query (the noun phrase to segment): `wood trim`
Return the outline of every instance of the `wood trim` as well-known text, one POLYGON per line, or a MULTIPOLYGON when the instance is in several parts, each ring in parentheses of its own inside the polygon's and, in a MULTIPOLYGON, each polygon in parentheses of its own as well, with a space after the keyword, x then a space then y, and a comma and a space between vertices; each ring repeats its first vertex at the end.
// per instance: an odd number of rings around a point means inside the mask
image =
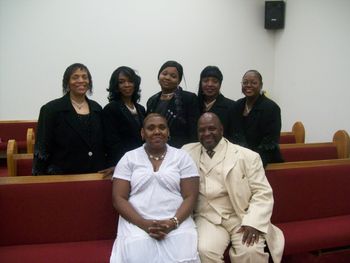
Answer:
POLYGON ((36 122, 39 120, 0 120, 0 124, 13 123, 27 123, 32 122, 36 122))
POLYGON ((303 123, 299 121, 298 121, 293 124, 292 131, 287 131, 281 132, 280 136, 282 137, 285 136, 294 135, 297 144, 298 143, 305 143, 305 129, 303 123))
POLYGON ((27 153, 34 153, 35 136, 35 133, 33 128, 28 128, 27 131, 26 139, 27 149, 27 153))
POLYGON ((339 159, 323 160, 303 161, 292 162, 276 163, 267 164, 266 171, 272 170, 289 169, 298 168, 313 167, 317 167, 333 165, 348 165, 350 164, 350 160, 349 158, 345 158, 343 159, 339 159))
POLYGON ((87 181, 100 180, 111 180, 110 178, 106 177, 102 174, 98 173, 90 173, 92 174, 88 174, 66 175, 54 175, 32 176, 24 176, 4 177, 0 177, 0 185, 13 184, 21 184, 42 183, 47 183, 70 182, 87 181))
POLYGON ((344 130, 339 130, 334 134, 333 139, 333 143, 337 144, 336 145, 339 158, 348 158, 350 157, 349 152, 350 154, 350 138, 348 133, 344 130))

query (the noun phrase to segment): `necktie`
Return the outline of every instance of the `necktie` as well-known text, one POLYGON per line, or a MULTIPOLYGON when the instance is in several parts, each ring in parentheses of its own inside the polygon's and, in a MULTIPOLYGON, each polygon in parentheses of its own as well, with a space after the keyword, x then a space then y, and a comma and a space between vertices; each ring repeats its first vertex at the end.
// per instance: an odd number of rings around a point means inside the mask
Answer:
POLYGON ((215 151, 211 150, 207 150, 207 153, 210 158, 212 158, 215 153, 215 151))

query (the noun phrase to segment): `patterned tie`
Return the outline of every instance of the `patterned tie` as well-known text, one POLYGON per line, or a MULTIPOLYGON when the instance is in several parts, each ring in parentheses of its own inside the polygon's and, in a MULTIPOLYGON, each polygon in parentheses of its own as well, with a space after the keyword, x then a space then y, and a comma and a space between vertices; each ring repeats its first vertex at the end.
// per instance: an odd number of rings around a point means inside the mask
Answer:
POLYGON ((212 158, 215 153, 215 151, 211 150, 207 150, 207 153, 210 158, 212 158))

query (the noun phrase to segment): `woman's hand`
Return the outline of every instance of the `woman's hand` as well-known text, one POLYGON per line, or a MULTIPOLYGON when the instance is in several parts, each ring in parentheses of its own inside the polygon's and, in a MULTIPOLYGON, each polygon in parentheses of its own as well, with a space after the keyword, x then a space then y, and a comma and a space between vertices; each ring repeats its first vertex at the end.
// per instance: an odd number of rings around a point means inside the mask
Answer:
POLYGON ((153 238, 160 240, 164 239, 168 233, 174 229, 175 229, 175 224, 169 219, 165 220, 145 220, 143 224, 142 225, 142 229, 146 232, 153 238))

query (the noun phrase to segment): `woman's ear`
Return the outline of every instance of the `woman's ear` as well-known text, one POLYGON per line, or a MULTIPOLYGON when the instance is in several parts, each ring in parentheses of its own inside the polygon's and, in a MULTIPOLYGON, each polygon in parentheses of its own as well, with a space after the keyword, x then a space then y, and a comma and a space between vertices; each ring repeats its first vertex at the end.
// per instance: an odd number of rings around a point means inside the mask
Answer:
POLYGON ((141 131, 141 135, 142 141, 146 140, 144 138, 144 129, 142 127, 141 131))

